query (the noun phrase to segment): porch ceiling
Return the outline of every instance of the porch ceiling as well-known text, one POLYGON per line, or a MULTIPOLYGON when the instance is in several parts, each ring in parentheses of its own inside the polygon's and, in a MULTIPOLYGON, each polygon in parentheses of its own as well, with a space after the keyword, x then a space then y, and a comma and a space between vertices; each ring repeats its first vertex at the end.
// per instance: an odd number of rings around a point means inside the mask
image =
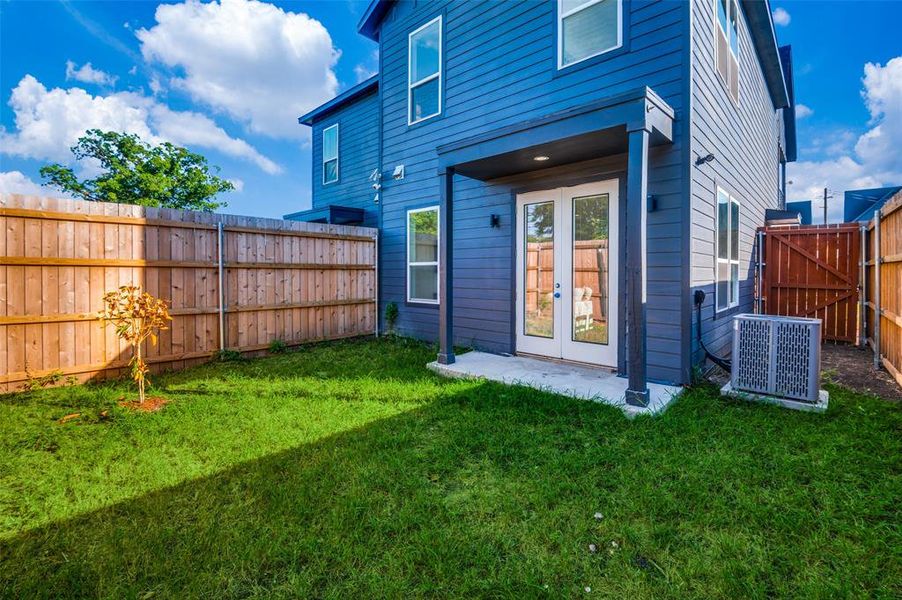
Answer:
POLYGON ((440 169, 452 167, 456 173, 479 180, 487 180, 609 155, 628 152, 628 131, 643 129, 649 131, 651 145, 672 143, 673 109, 648 87, 634 90, 543 117, 529 120, 446 145, 438 147, 440 169), (535 156, 547 156, 548 160, 536 161, 535 156))

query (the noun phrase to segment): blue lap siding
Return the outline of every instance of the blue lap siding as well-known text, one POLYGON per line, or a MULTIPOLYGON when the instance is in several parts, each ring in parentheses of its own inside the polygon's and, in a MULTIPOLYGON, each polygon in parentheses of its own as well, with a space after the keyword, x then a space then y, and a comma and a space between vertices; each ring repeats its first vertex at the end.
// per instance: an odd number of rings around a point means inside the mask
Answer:
MULTIPOLYGON (((374 201, 374 190, 368 176, 379 166, 379 99, 378 88, 374 86, 372 90, 360 96, 353 101, 315 118, 312 127, 312 210, 334 205, 364 209, 364 226, 377 227, 379 223, 379 206, 374 201), (323 130, 335 124, 339 124, 339 178, 337 182, 323 184, 322 147, 323 130)), ((303 213, 288 217, 304 220, 303 213)))
MULTIPOLYGON (((703 359, 695 339, 692 293, 695 288, 710 292, 704 307, 703 333, 708 344, 725 349, 730 315, 751 308, 753 288, 752 267, 755 228, 763 223, 764 208, 777 207, 778 175, 784 125, 778 103, 783 80, 773 72, 780 72, 768 6, 742 0, 740 27, 740 103, 734 104, 718 77, 713 56, 714 0, 690 0, 685 2, 623 1, 622 47, 559 70, 557 64, 557 1, 419 0, 415 2, 373 2, 360 30, 379 42, 380 72, 371 92, 324 107, 313 123, 314 208, 334 204, 366 208, 367 224, 380 226, 380 316, 389 301, 399 305, 398 333, 426 340, 438 340, 438 307, 407 302, 406 211, 439 204, 438 147, 647 86, 674 109, 673 143, 651 148, 648 160, 648 191, 654 200, 647 218, 647 323, 648 375, 651 380, 688 384, 694 366, 703 359), (720 184, 741 199, 741 305, 727 313, 714 315, 714 226, 716 185, 720 184), (408 34, 440 15, 442 23, 441 115, 408 125, 408 34), (340 124, 341 175, 338 184, 322 185, 321 131, 336 122, 340 124), (369 174, 378 167, 383 175, 379 204, 374 204, 369 174), (715 162, 696 167, 695 158, 713 152, 715 162), (392 173, 403 164, 404 179, 393 180, 392 173)), ((514 353, 516 194, 614 178, 620 180, 620 224, 624 225, 626 154, 603 155, 594 159, 485 182, 458 175, 453 178, 453 329, 456 344, 501 353, 514 353), (491 215, 500 217, 500 227, 491 227, 491 215)), ((624 370, 625 343, 620 337, 620 371, 624 370)), ((622 266, 625 231, 619 233, 622 266)), ((624 272, 616 274, 623 290, 624 272)))
MULTIPOLYGON (((395 4, 383 22, 380 35, 383 138, 383 170, 390 173, 396 165, 405 164, 406 176, 403 181, 386 181, 382 205, 381 288, 382 302, 394 301, 400 306, 399 332, 431 341, 437 338, 438 318, 436 307, 406 303, 405 216, 409 209, 438 202, 437 146, 646 85, 653 89, 681 115, 685 5, 680 3, 624 2, 624 48, 559 71, 556 65, 556 2, 421 2, 395 4), (407 120, 407 34, 439 14, 443 20, 443 111, 440 116, 409 127, 407 120)), ((625 156, 617 156, 488 184, 456 175, 454 182, 454 330, 456 343, 497 352, 513 352, 514 192, 527 188, 554 187, 596 175, 601 179, 626 170, 625 156), (490 214, 500 215, 501 228, 490 228, 490 214)), ((652 150, 648 190, 657 197, 657 209, 648 218, 648 361, 650 378, 664 381, 682 381, 680 290, 684 268, 680 245, 684 223, 681 207, 683 138, 678 135, 674 145, 652 150)))

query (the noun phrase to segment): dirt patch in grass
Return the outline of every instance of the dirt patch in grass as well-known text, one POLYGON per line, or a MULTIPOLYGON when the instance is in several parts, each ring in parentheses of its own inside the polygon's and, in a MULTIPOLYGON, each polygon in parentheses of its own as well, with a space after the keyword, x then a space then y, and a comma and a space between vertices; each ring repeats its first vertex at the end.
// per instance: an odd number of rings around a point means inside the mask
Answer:
POLYGON ((158 396, 152 396, 150 397, 146 397, 144 402, 142 404, 136 400, 123 400, 119 402, 119 405, 125 408, 139 412, 155 412, 163 408, 169 401, 168 399, 158 396))
POLYGON ((825 380, 834 382, 856 391, 877 395, 884 399, 895 402, 902 402, 902 390, 889 373, 882 369, 876 370, 873 365, 873 353, 868 349, 862 349, 851 345, 827 343, 822 346, 822 371, 825 380))

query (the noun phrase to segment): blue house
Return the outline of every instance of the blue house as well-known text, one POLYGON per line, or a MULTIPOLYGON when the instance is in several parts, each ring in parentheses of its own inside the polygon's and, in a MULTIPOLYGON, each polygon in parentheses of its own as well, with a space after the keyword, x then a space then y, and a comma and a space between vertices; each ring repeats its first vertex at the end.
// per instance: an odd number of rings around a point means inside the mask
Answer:
POLYGON ((783 208, 786 162, 796 158, 790 49, 778 47, 767 1, 693 0, 686 2, 575 0, 509 2, 445 0, 408 2, 373 0, 359 24, 359 33, 379 43, 380 73, 299 119, 313 134, 313 208, 290 218, 327 220, 347 209, 380 230, 380 315, 389 302, 399 306, 398 332, 439 343, 439 363, 453 363, 455 344, 497 353, 535 355, 609 368, 628 378, 627 402, 641 406, 648 398, 647 381, 688 384, 695 366, 704 360, 695 323, 695 290, 707 292, 701 307, 701 337, 709 349, 728 352, 732 315, 752 310, 754 233, 769 208, 783 208))
POLYGON ((897 193, 902 190, 902 186, 891 186, 887 187, 844 191, 844 222, 870 221, 874 216, 875 212, 897 193))
POLYGON ((786 210, 799 213, 800 217, 800 225, 809 225, 813 224, 812 215, 812 204, 810 200, 804 201, 786 202, 786 210))

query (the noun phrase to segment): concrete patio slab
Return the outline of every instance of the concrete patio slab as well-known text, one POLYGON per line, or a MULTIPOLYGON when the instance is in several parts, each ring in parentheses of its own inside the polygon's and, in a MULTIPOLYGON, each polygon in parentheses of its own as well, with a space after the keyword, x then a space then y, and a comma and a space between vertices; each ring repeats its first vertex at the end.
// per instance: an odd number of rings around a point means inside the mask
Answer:
POLYGON ((485 379, 509 384, 525 386, 576 398, 595 401, 615 406, 621 409, 629 419, 642 414, 656 415, 663 412, 683 389, 677 386, 649 383, 650 405, 644 408, 627 405, 624 398, 627 387, 627 379, 600 368, 515 356, 505 356, 475 351, 457 355, 455 364, 445 365, 435 362, 429 363, 428 368, 441 375, 462 378, 485 379))

